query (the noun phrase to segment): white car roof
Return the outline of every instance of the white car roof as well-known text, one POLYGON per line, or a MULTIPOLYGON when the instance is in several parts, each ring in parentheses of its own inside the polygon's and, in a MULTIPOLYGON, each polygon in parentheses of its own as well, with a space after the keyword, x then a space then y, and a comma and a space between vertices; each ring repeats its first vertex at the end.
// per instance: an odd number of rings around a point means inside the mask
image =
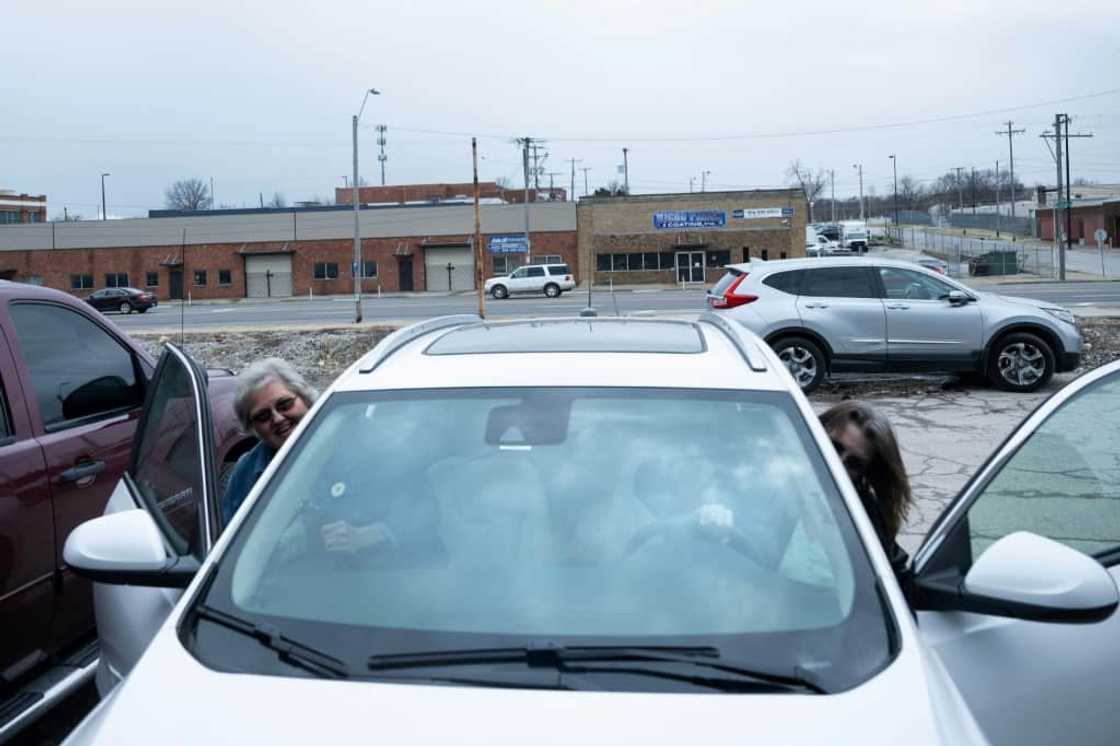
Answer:
MULTIPOLYGON (((757 272, 766 274, 795 269, 805 269, 835 266, 861 266, 892 267, 927 272, 929 271, 915 261, 859 256, 841 257, 812 257, 763 261, 755 261, 726 265, 726 268, 746 273, 757 272)), ((937 278, 944 280, 944 275, 937 278)))
POLYGON ((739 326, 721 319, 690 321, 625 318, 579 318, 491 322, 461 317, 418 324, 390 336, 338 379, 331 391, 358 391, 396 389, 547 386, 654 387, 790 391, 791 381, 785 371, 774 365, 757 337, 739 326))

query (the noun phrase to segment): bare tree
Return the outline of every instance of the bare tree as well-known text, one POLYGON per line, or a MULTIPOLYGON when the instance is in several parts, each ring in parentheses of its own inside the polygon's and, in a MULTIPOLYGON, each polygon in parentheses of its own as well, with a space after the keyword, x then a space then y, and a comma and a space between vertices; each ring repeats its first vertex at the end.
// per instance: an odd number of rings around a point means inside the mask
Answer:
POLYGON ((819 168, 815 174, 808 167, 803 167, 799 159, 794 159, 787 169, 786 174, 792 183, 800 187, 804 192, 808 201, 809 207, 808 222, 813 223, 813 204, 817 197, 823 190, 827 182, 826 172, 819 168))
POLYGON ((201 210, 209 208, 212 202, 208 186, 201 180, 196 178, 176 180, 165 192, 165 203, 168 208, 182 210, 201 210))
POLYGON ((287 204, 283 194, 278 191, 276 191, 267 206, 273 208, 282 208, 287 206, 287 204))
POLYGON ((498 177, 495 181, 497 187, 502 190, 511 189, 511 184, 510 179, 504 176, 502 177, 498 177))
POLYGON ((913 211, 919 207, 925 196, 925 189, 919 181, 909 175, 905 175, 899 179, 898 194, 899 202, 909 211, 913 211))

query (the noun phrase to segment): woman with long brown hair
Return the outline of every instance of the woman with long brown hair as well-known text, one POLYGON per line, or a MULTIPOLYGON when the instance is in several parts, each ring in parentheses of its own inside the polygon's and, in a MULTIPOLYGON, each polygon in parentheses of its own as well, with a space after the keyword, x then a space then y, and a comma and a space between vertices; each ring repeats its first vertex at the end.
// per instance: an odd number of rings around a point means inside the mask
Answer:
POLYGON ((913 502, 911 489, 894 433, 889 421, 864 402, 846 401, 832 407, 819 416, 844 465, 898 577, 902 578, 910 558, 897 543, 896 538, 913 502))

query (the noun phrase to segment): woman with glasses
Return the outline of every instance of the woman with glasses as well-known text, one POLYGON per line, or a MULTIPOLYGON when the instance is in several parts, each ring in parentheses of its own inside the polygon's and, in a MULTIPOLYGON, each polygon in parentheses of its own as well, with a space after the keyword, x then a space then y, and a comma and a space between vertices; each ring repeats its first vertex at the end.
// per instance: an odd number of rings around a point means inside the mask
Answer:
POLYGON ((894 433, 889 421, 864 402, 846 401, 832 407, 820 415, 820 419, 845 467, 898 578, 904 581, 909 557, 897 543, 896 538, 913 502, 911 489, 894 433))
POLYGON ((223 525, 227 525, 273 457, 308 411, 318 394, 290 364, 278 358, 266 358, 253 363, 240 373, 237 380, 233 405, 236 415, 245 431, 254 434, 259 442, 252 449, 241 456, 235 466, 221 502, 223 525))

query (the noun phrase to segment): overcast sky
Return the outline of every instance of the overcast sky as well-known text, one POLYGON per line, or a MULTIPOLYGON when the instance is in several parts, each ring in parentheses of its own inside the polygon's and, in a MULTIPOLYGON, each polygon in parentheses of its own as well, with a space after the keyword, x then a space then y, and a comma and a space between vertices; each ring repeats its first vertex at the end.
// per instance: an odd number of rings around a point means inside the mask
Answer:
POLYGON ((1096 135, 1073 145, 1073 176, 1120 183, 1120 4, 1113 0, 1068 0, 1064 3, 865 0, 850 2, 655 0, 304 2, 47 1, 4 4, 0 37, 0 188, 49 195, 51 217, 67 208, 92 219, 99 209, 99 174, 107 172, 109 215, 134 216, 163 206, 163 189, 179 177, 213 178, 219 205, 250 205, 279 191, 290 201, 331 196, 351 169, 350 124, 367 86, 382 89, 363 114, 360 141, 362 178, 378 183, 374 124, 388 124, 388 183, 471 180, 470 139, 454 132, 479 135, 482 179, 520 181, 520 154, 509 138, 527 135, 546 139, 557 186, 569 184, 572 157, 590 169, 591 189, 617 178, 622 146, 630 147, 630 183, 634 193, 684 191, 704 170, 713 189, 782 185, 790 160, 834 171, 838 198, 856 192, 855 162, 864 164, 865 189, 890 193, 890 153, 897 153, 900 174, 930 180, 954 167, 1005 168, 1008 141, 993 134, 1009 118, 1028 131, 1015 139, 1017 173, 1026 184, 1053 178, 1053 163, 1039 134, 1059 111, 1075 116, 1073 129, 1096 135), (971 114, 944 122, 879 127, 971 114))

